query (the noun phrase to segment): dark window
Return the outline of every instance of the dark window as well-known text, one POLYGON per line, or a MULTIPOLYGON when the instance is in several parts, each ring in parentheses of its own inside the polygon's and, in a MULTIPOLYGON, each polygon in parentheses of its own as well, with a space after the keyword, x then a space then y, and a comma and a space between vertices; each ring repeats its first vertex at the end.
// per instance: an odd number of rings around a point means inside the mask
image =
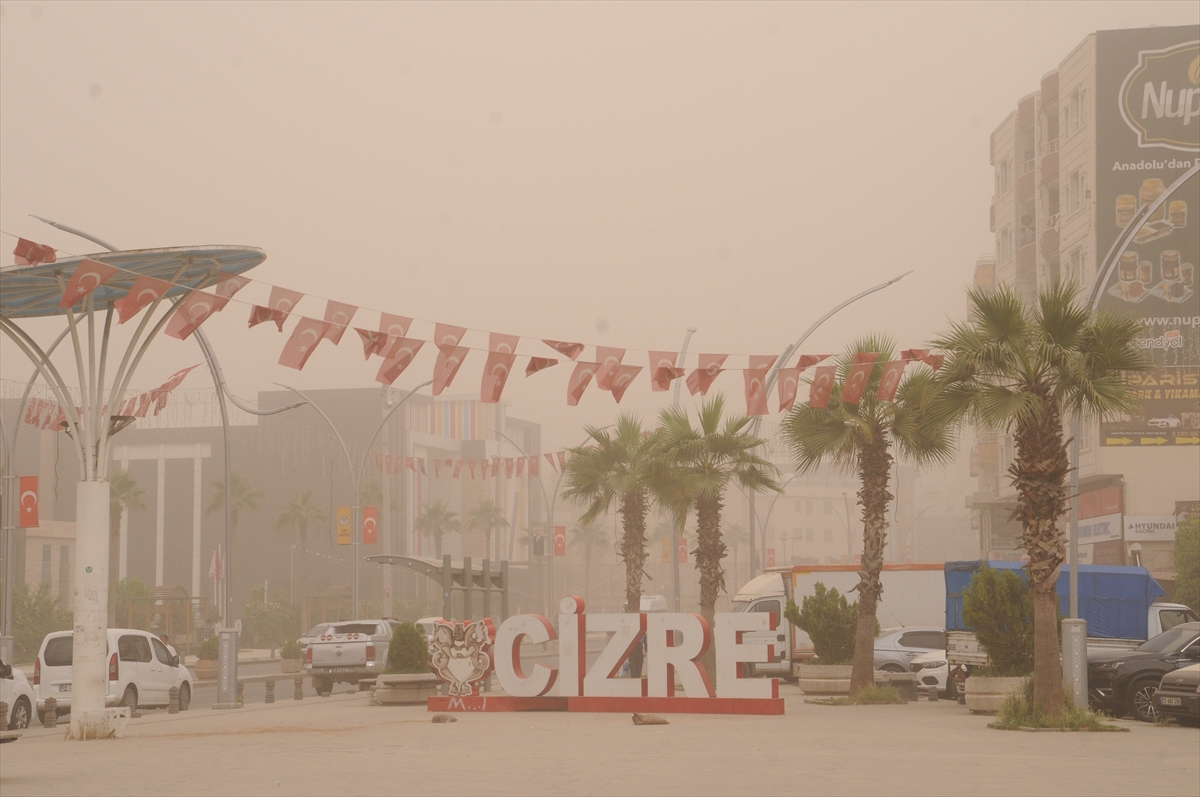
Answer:
POLYGON ((159 662, 170 666, 172 657, 169 651, 163 643, 157 639, 152 639, 151 643, 153 647, 154 653, 159 662))
POLYGON ((72 666, 73 654, 73 636, 54 637, 47 641, 43 657, 44 666, 51 667, 72 666))
POLYGON ((1168 631, 1181 624, 1196 620, 1189 610, 1165 609, 1160 611, 1160 619, 1163 631, 1168 631))
POLYGON ((377 624, 373 623, 349 623, 336 625, 328 633, 335 634, 355 634, 372 635, 380 633, 377 624))
POLYGON ((756 603, 751 611, 756 612, 771 613, 775 615, 777 619, 782 619, 781 606, 779 600, 768 600, 756 603))
POLYGON ((118 648, 119 656, 122 661, 139 662, 147 663, 151 661, 151 652, 149 643, 145 637, 132 635, 124 635, 118 639, 118 648))
POLYGON ((1152 653, 1174 652, 1182 650, 1196 638, 1196 624, 1188 623, 1163 632, 1140 646, 1137 650, 1152 653))
POLYGON ((916 631, 904 633, 900 638, 898 643, 902 646, 912 648, 939 649, 945 649, 945 640, 944 633, 933 631, 916 631))

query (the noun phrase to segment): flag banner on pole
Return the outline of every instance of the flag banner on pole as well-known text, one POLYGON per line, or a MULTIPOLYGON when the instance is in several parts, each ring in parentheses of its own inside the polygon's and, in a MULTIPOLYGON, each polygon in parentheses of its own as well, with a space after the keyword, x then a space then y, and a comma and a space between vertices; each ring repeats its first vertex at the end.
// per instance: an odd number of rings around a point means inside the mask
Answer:
POLYGON ((577 362, 576 366, 568 383, 567 396, 568 406, 577 406, 582 395, 599 367, 599 363, 585 362, 577 362))
POLYGON ((20 476, 18 482, 18 507, 19 511, 18 528, 35 528, 39 526, 39 493, 37 476, 20 476))
POLYGON ((118 323, 122 324, 126 322, 147 306, 165 294, 172 287, 171 283, 145 275, 141 275, 135 281, 125 296, 113 303, 118 312, 118 323))
POLYGON ((700 354, 698 368, 687 377, 686 384, 690 392, 694 397, 698 392, 703 398, 711 386, 716 377, 723 371, 722 367, 728 355, 722 354, 700 354))
POLYGON ((649 355, 651 384, 653 392, 664 392, 669 389, 671 381, 682 376, 684 372, 682 368, 676 368, 677 352, 650 351, 649 355))
POLYGON ((206 292, 193 290, 176 308, 164 331, 166 335, 182 340, 186 339, 214 313, 224 308, 229 300, 206 292))
POLYGON ((543 342, 559 353, 572 360, 576 360, 584 349, 584 344, 580 343, 557 341, 553 340, 543 339, 543 342))
POLYGON ((897 391, 899 383, 908 361, 901 358, 901 360, 891 361, 885 364, 880 379, 877 395, 878 401, 893 401, 897 391))
POLYGON ((823 366, 816 369, 810 386, 809 403, 812 408, 827 408, 836 374, 836 366, 823 366))
POLYGON ((226 272, 222 272, 217 278, 214 291, 217 295, 227 299, 231 298, 244 287, 252 281, 241 275, 226 272))
POLYGON ((619 365, 614 371, 611 379, 610 390, 616 402, 619 403, 626 390, 643 368, 642 366, 619 365))
POLYGON ((33 266, 45 263, 56 263, 56 251, 48 245, 38 244, 23 238, 18 238, 17 244, 13 251, 16 265, 33 266))
POLYGON ((362 544, 367 545, 377 545, 378 511, 377 507, 371 506, 362 507, 363 520, 362 521, 362 544))
POLYGON ((803 367, 781 368, 777 374, 778 380, 779 412, 788 412, 792 409, 797 395, 800 377, 803 367))
POLYGON ((330 326, 325 333, 324 338, 331 341, 334 345, 338 345, 344 333, 358 308, 353 305, 329 300, 324 315, 324 321, 330 322, 330 326))
POLYGON ((60 309, 74 306, 102 284, 121 271, 117 268, 85 257, 72 274, 66 285, 62 300, 59 305, 60 309))
POLYGON ((553 526, 554 542, 554 556, 566 556, 567 547, 566 526, 553 526))
POLYGON ((285 345, 278 361, 280 365, 301 371, 305 364, 331 325, 329 321, 320 321, 306 317, 302 317, 293 329, 291 336, 285 345))
POLYGON ((688 552, 687 545, 687 540, 683 537, 679 537, 677 540, 677 554, 679 563, 683 564, 687 563, 688 552))
POLYGON ((376 381, 390 386, 400 374, 408 367, 419 352, 425 341, 403 338, 396 338, 391 340, 390 347, 384 357, 377 374, 376 381))
POLYGON ((388 313, 381 313, 379 331, 388 336, 395 337, 406 337, 410 326, 412 322, 411 318, 401 316, 388 313))
POLYGON ((610 391, 617 370, 620 365, 626 350, 621 348, 596 346, 596 359, 600 365, 595 375, 596 385, 600 390, 610 391))
POLYGON ((352 507, 338 507, 336 511, 337 529, 337 541, 338 545, 349 545, 353 543, 352 513, 352 507))
POLYGON ((525 374, 527 377, 537 372, 553 366, 557 364, 558 360, 554 358, 535 357, 531 357, 526 367, 525 374))

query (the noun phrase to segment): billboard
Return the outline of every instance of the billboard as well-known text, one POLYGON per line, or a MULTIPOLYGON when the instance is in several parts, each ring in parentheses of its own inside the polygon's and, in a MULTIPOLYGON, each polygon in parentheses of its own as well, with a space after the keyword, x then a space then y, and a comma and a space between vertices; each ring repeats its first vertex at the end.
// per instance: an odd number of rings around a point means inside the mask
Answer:
MULTIPOLYGON (((1097 258, 1103 258, 1140 208, 1153 203, 1200 158, 1200 25, 1097 32, 1096 37, 1096 216, 1097 258)), ((1100 308, 1135 313, 1143 322, 1143 332, 1137 343, 1155 366, 1151 372, 1129 376, 1140 398, 1141 412, 1102 423, 1100 441, 1105 446, 1155 446, 1200 445, 1200 295, 1195 272, 1200 259, 1200 175, 1187 181, 1143 221, 1102 292, 1100 308)))

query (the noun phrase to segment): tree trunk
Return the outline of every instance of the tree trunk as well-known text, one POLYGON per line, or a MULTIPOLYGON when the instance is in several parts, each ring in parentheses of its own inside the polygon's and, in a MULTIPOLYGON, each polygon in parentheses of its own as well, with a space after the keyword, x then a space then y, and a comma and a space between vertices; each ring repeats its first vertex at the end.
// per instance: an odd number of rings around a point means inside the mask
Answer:
POLYGON ((301 522, 299 527, 300 537, 301 559, 299 587, 301 622, 302 630, 305 634, 310 627, 310 613, 308 603, 307 558, 307 523, 301 522))
POLYGON ((883 564, 887 526, 886 513, 888 502, 894 497, 887 491, 892 458, 888 451, 889 442, 886 432, 877 425, 873 430, 872 440, 859 450, 860 489, 858 493, 864 525, 864 548, 860 565, 858 591, 858 617, 853 665, 850 686, 850 697, 874 682, 874 647, 877 607, 883 591, 880 576, 883 564))
MULTIPOLYGON (((628 493, 623 497, 620 512, 622 520, 623 534, 620 553, 626 567, 626 613, 639 613, 642 588, 642 577, 647 554, 645 532, 645 520, 647 509, 645 497, 639 493, 628 493)), ((630 657, 630 677, 640 678, 642 666, 642 648, 638 643, 630 657)))
MULTIPOLYGON (((722 504, 721 495, 703 496, 697 500, 697 523, 696 569, 700 572, 700 612, 712 630, 714 625, 715 605, 719 592, 725 588, 724 572, 721 561, 726 556, 726 546, 721 536, 720 519, 722 504)), ((715 679, 715 648, 710 645, 709 649, 701 659, 711 678, 715 679)))
POLYGON ((107 624, 108 628, 121 627, 116 621, 116 607, 119 578, 120 538, 120 521, 125 509, 116 508, 110 510, 110 535, 108 557, 108 591, 107 624))
POLYGON ((1059 644, 1058 623, 1058 603, 1055 580, 1051 580, 1047 589, 1035 589, 1033 593, 1034 613, 1034 709, 1038 714, 1051 716, 1061 714, 1065 705, 1059 644))

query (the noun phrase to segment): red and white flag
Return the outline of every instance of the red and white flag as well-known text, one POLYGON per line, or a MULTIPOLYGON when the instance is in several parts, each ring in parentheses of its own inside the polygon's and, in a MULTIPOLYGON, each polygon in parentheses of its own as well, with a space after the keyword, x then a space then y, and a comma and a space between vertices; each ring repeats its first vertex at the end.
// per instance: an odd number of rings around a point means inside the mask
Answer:
POLYGON ((411 363, 422 347, 425 341, 410 339, 401 337, 393 339, 376 376, 376 381, 390 386, 395 380, 411 363))
POLYGON ((502 334, 492 332, 489 337, 489 351, 508 354, 515 354, 519 340, 519 336, 502 334))
POLYGON ((559 353, 562 354, 572 360, 576 360, 582 352, 584 348, 584 344, 580 343, 559 341, 543 339, 543 342, 559 353))
POLYGON ((405 458, 406 462, 406 466, 409 471, 416 472, 416 466, 414 457, 409 456, 405 458))
POLYGON ((251 280, 241 275, 226 272, 222 272, 217 278, 214 292, 217 295, 227 299, 232 297, 245 286, 251 282, 251 280))
POLYGON ((767 390, 766 386, 768 371, 777 359, 777 355, 750 355, 749 360, 749 368, 744 370, 745 391, 748 415, 757 416, 767 415, 769 412, 767 390))
POLYGON ((125 296, 117 300, 114 305, 118 311, 120 324, 125 323, 144 308, 165 294, 173 287, 171 283, 145 275, 137 278, 125 296))
POLYGON ((164 331, 166 335, 182 340, 188 337, 213 314, 222 309, 228 303, 228 299, 200 291, 193 290, 176 308, 164 331))
POLYGON ((723 371, 722 367, 728 355, 722 354, 700 354, 698 363, 699 367, 687 377, 686 384, 690 393, 694 396, 698 393, 704 397, 715 379, 723 371))
POLYGON ((381 313, 379 331, 389 336, 396 337, 403 337, 407 336, 409 327, 413 319, 388 313, 381 313))
POLYGON ((797 395, 800 377, 803 368, 798 366, 793 368, 784 368, 779 370, 777 376, 779 403, 779 412, 787 412, 792 409, 797 395))
POLYGON ((540 460, 536 455, 528 458, 528 475, 533 478, 536 478, 540 476, 540 460))
POLYGON ((553 366, 557 364, 558 360, 554 358, 535 357, 531 357, 525 371, 527 377, 539 371, 553 366))
POLYGON ((31 425, 40 425, 40 405, 46 403, 36 397, 30 397, 26 406, 26 413, 24 419, 25 423, 31 425))
POLYGON ((619 403, 623 395, 626 390, 643 368, 639 366, 622 365, 617 367, 612 377, 610 386, 610 390, 616 402, 619 403))
POLYGON ((388 334, 384 332, 372 331, 359 328, 354 328, 362 341, 364 349, 364 359, 368 359, 374 354, 381 354, 385 349, 390 339, 388 334))
POLYGON ((596 346, 596 358, 601 368, 595 373, 596 384, 599 389, 607 391, 611 390, 614 377, 620 365, 626 350, 619 348, 596 346))
POLYGON ((684 375, 684 369, 676 367, 677 352, 649 351, 651 385, 653 392, 666 392, 670 386, 670 382, 684 375))
POLYGON ((567 392, 567 402, 569 406, 577 406, 582 395, 600 366, 598 363, 584 362, 578 362, 569 380, 567 392))
POLYGON ((478 463, 479 465, 481 478, 487 479, 489 473, 489 463, 487 459, 480 459, 478 463))
POLYGON ((449 387, 470 350, 466 347, 451 345, 439 346, 439 353, 435 364, 432 391, 434 396, 440 395, 446 387, 449 387))
POLYGON ((428 475, 425 466, 425 458, 421 457, 418 457, 417 460, 418 471, 423 475, 428 475))
POLYGON ((48 245, 38 244, 23 238, 18 238, 17 244, 13 251, 16 265, 34 266, 44 263, 56 263, 56 251, 48 245))
POLYGON ((362 508, 362 544, 371 545, 377 544, 378 516, 378 508, 373 506, 367 506, 362 508))
POLYGON ((499 457, 493 457, 492 461, 491 470, 491 475, 494 479, 497 476, 501 461, 499 457))
POLYGON ((34 528, 39 526, 39 499, 38 476, 20 476, 18 485, 19 499, 18 503, 19 513, 18 528, 34 528))
POLYGON ((567 456, 565 451, 558 451, 556 455, 560 469, 565 471, 566 463, 567 456))
POLYGON ((350 323, 358 308, 353 305, 329 300, 324 315, 324 321, 330 322, 330 327, 323 336, 335 345, 339 344, 345 331, 350 323))
POLYGON ((475 474, 477 465, 476 460, 472 459, 467 460, 472 481, 475 479, 475 474))
MULTIPOLYGON (((262 323, 269 321, 275 320, 275 313, 267 307, 259 305, 253 305, 248 321, 248 327, 252 328, 262 323)), ((282 332, 282 319, 278 324, 282 332)))
POLYGON ((895 361, 891 361, 885 364, 880 379, 877 395, 878 401, 894 401, 899 383, 908 361, 902 359, 895 361))
POLYGON ((816 408, 827 408, 834 382, 836 378, 836 366, 822 366, 815 370, 810 387, 809 402, 810 406, 816 408))
POLYGON ((454 479, 459 479, 460 477, 462 466, 462 461, 463 460, 459 459, 454 461, 453 473, 452 474, 454 479))
POLYGON ((133 412, 134 416, 138 418, 143 418, 147 417, 151 404, 152 398, 151 393, 146 392, 139 395, 137 408, 133 412))
POLYGON ((827 354, 819 354, 817 355, 800 355, 797 365, 801 370, 815 365, 833 355, 827 354))
POLYGON ((269 320, 275 322, 278 331, 282 332, 285 320, 305 294, 273 285, 266 308, 256 305, 252 310, 249 326, 251 327, 269 320))
POLYGON ((209 577, 217 581, 221 581, 223 576, 223 571, 220 545, 214 551, 210 562, 209 577))
POLYGON ((556 473, 558 472, 558 468, 556 462, 552 453, 545 453, 544 455, 556 473))
POLYGON ((434 344, 440 348, 451 348, 458 347, 466 332, 466 328, 440 323, 436 323, 435 328, 434 344))
POLYGON ((120 269, 104 263, 85 258, 73 272, 65 288, 63 298, 59 305, 60 309, 74 306, 98 287, 120 272, 120 269))
POLYGON ((907 349, 900 352, 900 359, 908 361, 921 361, 932 352, 928 349, 907 349))
POLYGON ((319 342, 323 339, 331 323, 301 316, 284 348, 279 359, 279 364, 300 371, 314 351, 319 342))
POLYGON ((525 467, 527 461, 525 457, 518 457, 515 462, 516 471, 516 475, 519 479, 524 475, 524 471, 525 467))
POLYGON ((875 367, 875 362, 879 357, 878 353, 856 353, 853 358, 853 363, 846 378, 846 382, 841 397, 842 401, 849 404, 859 404, 867 386, 871 375, 875 367))
POLYGON ((173 390, 181 385, 184 380, 189 373, 201 364, 197 364, 180 370, 173 374, 161 385, 157 388, 158 390, 169 391, 173 390))
POLYGON ((434 474, 435 478, 440 478, 440 470, 443 464, 443 460, 439 458, 432 460, 434 468, 434 474))
POLYGON ((500 399, 503 390, 515 360, 516 355, 493 351, 489 353, 484 370, 481 387, 481 402, 486 403, 497 403, 500 399))

